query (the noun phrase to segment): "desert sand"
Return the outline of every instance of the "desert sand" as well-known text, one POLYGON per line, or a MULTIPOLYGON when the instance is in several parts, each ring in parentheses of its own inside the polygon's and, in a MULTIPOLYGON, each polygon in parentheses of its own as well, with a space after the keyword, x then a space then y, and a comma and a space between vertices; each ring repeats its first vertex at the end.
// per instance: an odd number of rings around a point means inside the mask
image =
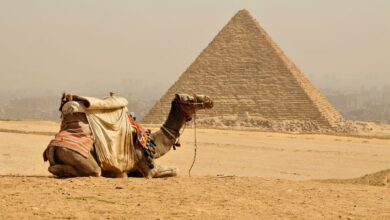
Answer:
POLYGON ((181 139, 182 147, 157 160, 161 164, 175 166, 181 170, 180 177, 157 179, 133 178, 124 179, 88 178, 55 179, 47 171, 48 164, 43 162, 42 153, 52 136, 59 128, 59 123, 42 121, 0 121, 0 215, 2 219, 25 219, 29 218, 64 219, 268 219, 390 219, 390 139, 384 139, 308 134, 304 135, 254 131, 211 129, 197 129, 198 150, 195 165, 189 178, 188 171, 194 156, 194 129, 186 128, 181 139))

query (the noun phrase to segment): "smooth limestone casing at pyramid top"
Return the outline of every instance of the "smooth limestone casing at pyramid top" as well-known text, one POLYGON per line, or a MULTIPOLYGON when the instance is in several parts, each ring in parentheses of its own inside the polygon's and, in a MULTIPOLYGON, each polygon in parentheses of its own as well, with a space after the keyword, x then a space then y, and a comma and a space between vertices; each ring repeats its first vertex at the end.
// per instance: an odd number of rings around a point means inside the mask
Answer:
MULTIPOLYGON (((170 108, 170 103, 175 93, 204 94, 211 96, 214 100, 214 109, 200 112, 198 118, 209 119, 242 115, 246 115, 243 120, 250 118, 260 118, 273 121, 309 121, 322 128, 331 129, 344 119, 340 114, 314 86, 310 83, 293 63, 271 39, 265 31, 247 10, 240 10, 218 34, 167 92, 154 106, 143 119, 142 123, 157 124, 163 123, 170 108)), ((236 117, 238 121, 241 117, 236 117)))

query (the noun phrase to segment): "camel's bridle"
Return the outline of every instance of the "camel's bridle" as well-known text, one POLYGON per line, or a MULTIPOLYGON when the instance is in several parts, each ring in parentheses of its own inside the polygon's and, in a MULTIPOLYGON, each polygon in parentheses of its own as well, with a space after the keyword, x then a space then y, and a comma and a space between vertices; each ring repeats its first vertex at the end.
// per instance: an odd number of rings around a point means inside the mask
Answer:
MULTIPOLYGON (((191 116, 187 113, 186 109, 184 109, 184 106, 189 107, 193 110, 194 114, 195 117, 196 113, 196 107, 199 106, 203 108, 206 106, 205 102, 185 102, 181 101, 179 97, 178 97, 173 101, 177 103, 182 112, 184 112, 185 116, 184 115, 186 122, 187 122, 192 120, 191 116)), ((172 139, 173 140, 177 140, 180 136, 182 132, 176 130, 172 128, 167 127, 164 123, 161 128, 167 134, 168 138, 172 139)), ((196 94, 193 95, 194 99, 195 101, 196 99, 196 94)))
MULTIPOLYGON (((175 150, 176 150, 176 146, 180 146, 179 138, 184 131, 185 125, 183 128, 181 132, 178 130, 171 128, 167 127, 164 123, 161 128, 164 132, 168 138, 174 141, 173 148, 175 150)), ((191 118, 186 112, 183 108, 183 103, 179 100, 175 99, 177 100, 174 100, 178 106, 181 110, 181 111, 185 113, 184 118, 185 116, 185 121, 187 122, 191 120, 191 118)))

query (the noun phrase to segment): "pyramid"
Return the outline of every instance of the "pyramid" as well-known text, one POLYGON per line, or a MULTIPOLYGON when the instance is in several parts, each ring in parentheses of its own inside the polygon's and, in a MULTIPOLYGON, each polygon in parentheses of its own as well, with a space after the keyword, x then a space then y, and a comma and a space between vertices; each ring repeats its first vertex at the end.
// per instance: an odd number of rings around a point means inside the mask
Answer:
POLYGON ((235 125, 245 121, 252 121, 252 125, 262 125, 261 121, 284 122, 294 122, 305 126, 309 123, 313 127, 330 129, 337 127, 337 123, 343 120, 342 116, 314 86, 305 78, 303 74, 273 41, 267 33, 251 15, 247 10, 240 10, 217 35, 213 40, 162 97, 142 120, 143 123, 152 124, 158 124, 163 123, 170 108, 170 103, 175 93, 204 94, 211 96, 214 100, 214 106, 212 110, 199 112, 198 118, 202 121, 224 119, 231 119, 235 121, 235 125))

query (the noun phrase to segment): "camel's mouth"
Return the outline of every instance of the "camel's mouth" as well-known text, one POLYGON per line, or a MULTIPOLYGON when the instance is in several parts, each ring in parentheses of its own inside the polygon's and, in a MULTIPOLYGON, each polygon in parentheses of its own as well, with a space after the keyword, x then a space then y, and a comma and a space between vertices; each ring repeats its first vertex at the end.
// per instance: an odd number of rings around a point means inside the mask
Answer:
POLYGON ((205 108, 211 109, 212 107, 213 109, 214 104, 212 99, 208 96, 204 96, 203 101, 205 108))
POLYGON ((176 94, 176 95, 175 99, 178 101, 182 104, 188 106, 192 106, 198 109, 202 109, 206 108, 209 109, 213 107, 213 103, 212 99, 208 96, 204 95, 196 95, 180 94, 176 94))

